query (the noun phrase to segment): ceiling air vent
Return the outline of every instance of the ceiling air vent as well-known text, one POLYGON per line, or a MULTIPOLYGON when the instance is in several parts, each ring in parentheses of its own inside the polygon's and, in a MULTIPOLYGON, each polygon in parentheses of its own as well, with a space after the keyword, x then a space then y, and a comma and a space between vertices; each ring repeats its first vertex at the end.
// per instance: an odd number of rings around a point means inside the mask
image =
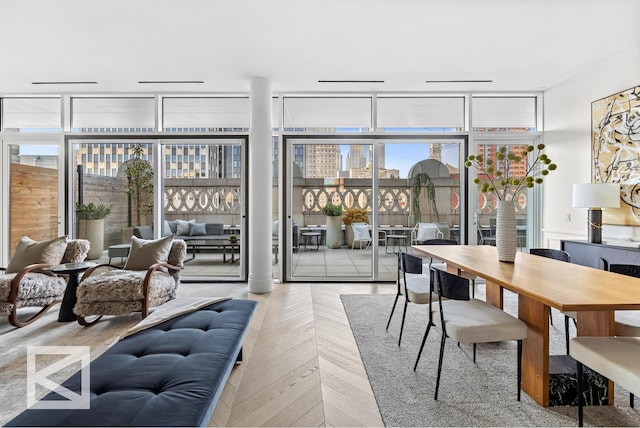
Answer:
POLYGON ((139 84, 204 84, 204 81, 200 80, 147 80, 143 81, 138 81, 139 84))
POLYGON ((94 84, 98 84, 98 82, 94 81, 38 81, 34 82, 30 82, 34 85, 79 85, 94 84))
POLYGON ((425 83, 491 83, 494 81, 491 79, 476 79, 472 80, 426 80, 425 83))
POLYGON ((318 83, 385 83, 385 81, 383 80, 318 80, 318 83))

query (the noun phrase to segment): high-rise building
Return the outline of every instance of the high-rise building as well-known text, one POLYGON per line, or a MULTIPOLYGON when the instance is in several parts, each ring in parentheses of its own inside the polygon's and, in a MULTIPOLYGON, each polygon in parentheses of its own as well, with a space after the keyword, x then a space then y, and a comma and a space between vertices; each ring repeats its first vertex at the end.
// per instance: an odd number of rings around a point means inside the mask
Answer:
MULTIPOLYGON (((163 146, 164 175, 168 178, 239 178, 241 173, 241 145, 222 145, 214 144, 212 145, 171 145, 163 146)), ((105 144, 95 143, 81 143, 78 152, 78 161, 86 174, 117 177, 119 168, 133 157, 131 152, 132 144, 112 143, 105 144)), ((140 143, 144 150, 142 159, 153 162, 153 143, 140 143)))
POLYGON ((339 146, 334 144, 329 145, 308 145, 304 146, 304 157, 305 159, 303 171, 304 176, 308 178, 315 178, 338 177, 341 166, 341 155, 339 146))

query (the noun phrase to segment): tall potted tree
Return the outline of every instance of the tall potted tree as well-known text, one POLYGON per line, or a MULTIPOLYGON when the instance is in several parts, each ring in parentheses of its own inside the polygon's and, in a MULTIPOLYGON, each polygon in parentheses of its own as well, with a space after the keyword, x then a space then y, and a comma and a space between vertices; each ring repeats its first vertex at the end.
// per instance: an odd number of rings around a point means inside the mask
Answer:
POLYGON ((104 250, 104 220, 111 212, 111 207, 107 205, 90 203, 86 204, 77 203, 76 208, 78 223, 77 233, 79 238, 89 240, 90 244, 90 249, 87 255, 87 259, 96 259, 100 258, 104 250))
POLYGON ((127 193, 129 197, 129 226, 133 226, 133 214, 135 210, 135 225, 142 225, 142 215, 152 212, 153 206, 153 168, 150 162, 143 159, 144 149, 141 144, 135 144, 131 149, 131 153, 133 158, 128 161, 126 166, 127 188, 127 193))

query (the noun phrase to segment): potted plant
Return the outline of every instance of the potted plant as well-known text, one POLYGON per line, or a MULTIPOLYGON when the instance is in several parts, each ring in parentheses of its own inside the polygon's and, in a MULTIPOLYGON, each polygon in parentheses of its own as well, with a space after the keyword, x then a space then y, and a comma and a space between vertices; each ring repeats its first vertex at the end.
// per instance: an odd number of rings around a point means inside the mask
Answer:
POLYGON ((420 197, 423 187, 426 191, 425 196, 428 198, 432 212, 436 218, 436 222, 439 222, 439 213, 437 207, 435 186, 430 177, 427 173, 419 173, 412 177, 411 188, 411 210, 413 218, 413 222, 416 224, 422 222, 422 216, 420 202, 420 197))
POLYGON ((128 197, 128 228, 124 228, 122 236, 123 242, 128 242, 132 234, 132 226, 139 226, 143 225, 143 215, 153 212, 153 167, 149 161, 143 159, 144 149, 141 144, 136 144, 130 149, 133 157, 127 162, 125 172, 127 179, 126 190, 128 197))
POLYGON ((86 204, 76 203, 76 210, 78 221, 77 233, 79 238, 90 240, 90 249, 87 255, 87 259, 97 259, 102 255, 104 248, 104 220, 111 212, 111 206, 103 204, 98 204, 90 203, 86 204))
POLYGON ((342 241, 341 224, 342 206, 328 203, 322 208, 322 212, 326 215, 326 246, 333 249, 340 248, 342 241))
POLYGON ((127 187, 127 192, 131 198, 131 202, 129 209, 135 208, 135 217, 136 225, 141 225, 142 214, 151 213, 153 206, 152 198, 153 194, 153 168, 150 162, 141 158, 145 151, 141 144, 136 144, 131 149, 133 159, 129 160, 126 167, 127 187))
POLYGON ((236 242, 238 238, 237 235, 233 234, 229 236, 229 240, 230 242, 234 243, 236 242))
POLYGON ((345 242, 350 248, 353 244, 353 229, 349 226, 353 223, 357 223, 361 222, 369 224, 369 217, 367 211, 363 209, 359 208, 352 208, 345 211, 343 218, 343 222, 345 225, 345 242))

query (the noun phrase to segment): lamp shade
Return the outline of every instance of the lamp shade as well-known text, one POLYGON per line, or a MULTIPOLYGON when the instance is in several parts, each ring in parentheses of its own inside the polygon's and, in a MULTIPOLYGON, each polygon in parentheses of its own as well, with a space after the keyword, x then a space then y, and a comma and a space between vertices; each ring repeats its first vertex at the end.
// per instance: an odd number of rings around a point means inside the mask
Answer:
POLYGON ((572 207, 577 208, 616 208, 620 207, 620 183, 580 183, 573 185, 572 207))

